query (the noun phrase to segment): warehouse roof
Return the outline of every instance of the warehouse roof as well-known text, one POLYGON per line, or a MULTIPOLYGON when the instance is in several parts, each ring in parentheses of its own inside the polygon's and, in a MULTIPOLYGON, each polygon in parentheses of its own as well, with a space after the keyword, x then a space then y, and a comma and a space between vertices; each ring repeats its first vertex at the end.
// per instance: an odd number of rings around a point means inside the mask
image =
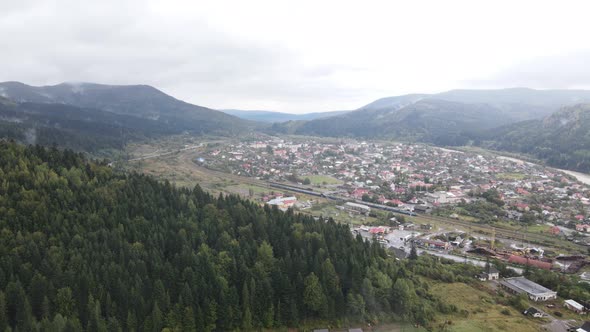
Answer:
POLYGON ((502 284, 507 287, 512 289, 517 292, 526 292, 533 295, 542 295, 548 293, 554 293, 553 291, 523 277, 516 277, 512 278, 507 278, 501 281, 502 284))

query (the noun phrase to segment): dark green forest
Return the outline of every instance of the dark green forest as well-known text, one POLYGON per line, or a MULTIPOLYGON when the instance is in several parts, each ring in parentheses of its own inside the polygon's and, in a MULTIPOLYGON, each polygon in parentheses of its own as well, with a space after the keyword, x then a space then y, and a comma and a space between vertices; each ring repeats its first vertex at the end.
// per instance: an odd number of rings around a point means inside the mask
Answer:
POLYGON ((0 330, 27 331, 160 331, 165 328, 175 331, 249 330, 264 327, 299 326, 316 322, 328 324, 379 320, 385 317, 428 324, 437 312, 454 312, 455 308, 446 306, 427 292, 428 285, 416 277, 417 273, 450 281, 471 278, 473 271, 459 268, 457 274, 466 273, 465 277, 435 267, 435 262, 421 257, 417 261, 401 262, 388 255, 380 245, 353 236, 346 225, 271 208, 231 196, 213 197, 196 186, 192 189, 178 188, 145 175, 116 173, 103 162, 89 162, 80 154, 67 150, 20 145, 0 140, 0 330))
POLYGON ((479 145, 484 147, 502 151, 506 151, 525 154, 541 160, 551 166, 583 172, 590 172, 590 104, 580 104, 575 106, 565 107, 551 115, 541 120, 532 120, 505 126, 481 135, 479 145))
POLYGON ((0 137, 13 139, 23 143, 44 145, 48 146, 55 145, 65 148, 92 153, 96 153, 102 150, 122 150, 128 142, 146 140, 176 133, 173 129, 166 125, 150 120, 93 109, 86 109, 68 105, 57 104, 16 103, 0 98, 0 137))

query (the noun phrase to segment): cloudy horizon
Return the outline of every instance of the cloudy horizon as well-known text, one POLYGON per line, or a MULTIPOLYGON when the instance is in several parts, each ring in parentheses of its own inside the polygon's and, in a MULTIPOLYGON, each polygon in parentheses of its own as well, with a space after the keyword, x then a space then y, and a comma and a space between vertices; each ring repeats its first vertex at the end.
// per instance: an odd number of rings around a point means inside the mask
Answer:
POLYGON ((500 88, 523 87, 543 89, 590 89, 590 47, 584 45, 586 28, 585 17, 590 6, 582 1, 557 4, 547 1, 496 1, 487 3, 466 1, 420 1, 393 4, 387 1, 348 2, 336 1, 309 2, 247 1, 217 1, 213 3, 194 1, 104 1, 93 3, 70 0, 28 1, 0 3, 0 28, 3 33, 3 51, 0 55, 0 81, 18 81, 32 85, 51 85, 63 82, 90 82, 106 84, 149 84, 181 100, 216 109, 249 109, 301 113, 355 109, 379 98, 410 93, 434 93, 460 88, 500 88))

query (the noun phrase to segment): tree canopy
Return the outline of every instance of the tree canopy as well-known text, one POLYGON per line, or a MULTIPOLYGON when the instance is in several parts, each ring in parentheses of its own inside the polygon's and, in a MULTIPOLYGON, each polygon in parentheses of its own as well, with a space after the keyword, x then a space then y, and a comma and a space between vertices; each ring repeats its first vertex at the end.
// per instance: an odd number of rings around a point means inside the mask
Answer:
POLYGON ((348 227, 327 219, 315 220, 311 217, 256 204, 233 195, 213 197, 196 185, 193 189, 179 188, 145 175, 117 173, 103 162, 91 162, 73 151, 22 145, 2 141, 0 145, 0 329, 54 331, 78 330, 95 331, 197 331, 256 329, 264 327, 295 326, 306 320, 340 321, 348 319, 369 320, 381 315, 394 315, 426 324, 433 317, 438 301, 428 293, 402 263, 387 255, 381 246, 353 236, 348 227))

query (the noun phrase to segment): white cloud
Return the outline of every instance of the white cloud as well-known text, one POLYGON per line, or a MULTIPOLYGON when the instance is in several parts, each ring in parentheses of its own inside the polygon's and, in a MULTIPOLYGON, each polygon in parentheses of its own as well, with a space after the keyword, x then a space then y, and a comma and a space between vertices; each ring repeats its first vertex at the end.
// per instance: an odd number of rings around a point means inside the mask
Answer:
POLYGON ((384 96, 416 92, 435 92, 455 88, 479 87, 483 85, 506 87, 524 85, 549 88, 569 86, 563 82, 576 81, 570 86, 588 86, 589 75, 580 73, 567 54, 583 54, 588 51, 586 15, 590 6, 584 1, 555 2, 551 1, 362 1, 148 1, 97 1, 54 0, 50 1, 7 1, 0 3, 0 30, 3 34, 0 56, 0 80, 17 80, 32 84, 51 84, 63 81, 87 81, 121 84, 151 84, 178 98, 209 107, 224 108, 267 109, 297 112, 320 111, 355 108, 384 96), (550 68, 570 68, 556 75, 542 75, 537 68, 550 69, 545 66, 527 65, 539 57, 552 60, 550 68))

